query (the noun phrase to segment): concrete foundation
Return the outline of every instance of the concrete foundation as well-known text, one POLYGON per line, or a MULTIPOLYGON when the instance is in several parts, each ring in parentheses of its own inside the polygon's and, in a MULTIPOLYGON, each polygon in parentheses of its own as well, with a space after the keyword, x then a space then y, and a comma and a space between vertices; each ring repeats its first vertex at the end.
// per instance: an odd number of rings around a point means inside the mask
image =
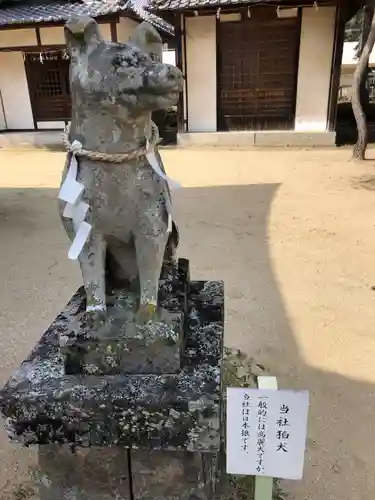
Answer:
MULTIPOLYGON (((225 148, 282 147, 332 147, 336 145, 336 132, 308 132, 286 131, 240 131, 236 132, 213 132, 181 133, 177 135, 177 145, 180 147, 221 147, 225 148)), ((62 131, 39 131, 37 132, 9 132, 0 134, 0 149, 43 149, 59 151, 65 150, 62 143, 62 131)))
POLYGON ((185 147, 239 147, 243 148, 262 147, 330 147, 335 146, 336 132, 307 132, 285 131, 237 131, 239 132, 180 133, 177 137, 178 146, 185 147))
POLYGON ((63 130, 57 131, 50 131, 8 132, 0 133, 0 149, 23 149, 21 150, 43 149, 60 151, 64 150, 62 139, 63 130))

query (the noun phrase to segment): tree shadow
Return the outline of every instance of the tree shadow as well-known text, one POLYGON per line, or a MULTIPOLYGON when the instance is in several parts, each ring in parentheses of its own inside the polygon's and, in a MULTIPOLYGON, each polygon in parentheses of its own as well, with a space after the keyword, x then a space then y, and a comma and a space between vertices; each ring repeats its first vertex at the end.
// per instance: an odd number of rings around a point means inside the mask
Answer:
POLYGON ((364 189, 370 191, 375 191, 375 175, 373 174, 367 174, 352 179, 352 187, 355 189, 364 189))
POLYGON ((375 429, 375 388, 373 384, 355 380, 309 366, 302 356, 296 341, 296 337, 276 278, 270 248, 268 231, 270 210, 278 188, 279 184, 259 184, 244 186, 231 186, 185 189, 174 196, 182 237, 181 253, 187 254, 191 260, 192 274, 204 278, 223 279, 225 283, 226 305, 226 344, 240 348, 279 379, 279 384, 281 388, 308 389, 311 395, 308 437, 304 478, 301 482, 283 481, 283 488, 294 498, 303 499, 360 500, 373 498, 374 478, 371 465, 375 462, 375 448, 370 437, 375 429))
MULTIPOLYGON (((253 184, 255 185, 209 187, 180 189, 174 193, 174 202, 181 239, 179 255, 190 259, 192 279, 222 279, 225 283, 226 344, 241 349, 279 378, 279 387, 310 390, 311 400, 304 480, 300 482, 283 482, 283 488, 295 499, 350 500, 372 499, 375 482, 373 471, 375 452, 372 440, 375 428, 375 385, 315 368, 307 364, 300 350, 275 273, 269 242, 269 214, 280 184, 253 184)), ((0 367, 1 382, 5 382, 12 370, 17 367, 80 282, 78 267, 70 265, 66 256, 68 242, 57 215, 55 189, 1 189, 0 194, 0 270, 7 287, 2 298, 4 315, 0 320, 0 339, 3 356, 0 367)), ((0 437, 0 469, 22 491, 19 469, 25 470, 35 460, 35 454, 9 444, 2 433, 0 437)), ((13 496, 5 496, 0 479, 0 500, 18 500, 13 496)))

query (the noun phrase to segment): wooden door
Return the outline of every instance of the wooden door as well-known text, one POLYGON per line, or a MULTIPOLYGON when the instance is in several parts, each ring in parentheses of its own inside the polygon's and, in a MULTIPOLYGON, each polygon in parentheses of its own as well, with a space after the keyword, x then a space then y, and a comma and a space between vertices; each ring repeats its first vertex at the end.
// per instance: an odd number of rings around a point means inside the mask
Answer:
POLYGON ((69 60, 60 52, 43 53, 42 57, 38 54, 25 54, 25 66, 28 83, 33 114, 35 122, 46 121, 69 121, 71 116, 71 102, 69 82, 69 60))
POLYGON ((300 41, 300 18, 278 19, 276 15, 276 9, 260 8, 252 10, 251 18, 233 22, 218 22, 218 126, 220 130, 233 130, 290 129, 294 128, 299 45, 300 41))

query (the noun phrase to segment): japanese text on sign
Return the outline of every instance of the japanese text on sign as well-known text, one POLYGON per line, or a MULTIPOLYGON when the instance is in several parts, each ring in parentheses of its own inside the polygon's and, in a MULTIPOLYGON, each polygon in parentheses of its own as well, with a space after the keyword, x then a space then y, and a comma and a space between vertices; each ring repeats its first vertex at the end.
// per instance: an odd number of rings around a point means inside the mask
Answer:
POLYGON ((264 473, 264 465, 265 445, 267 434, 266 435, 267 425, 267 412, 268 408, 267 397, 259 398, 257 406, 257 426, 256 430, 257 438, 257 467, 256 469, 258 474, 264 473))
POLYGON ((250 396, 246 393, 245 393, 243 398, 242 407, 242 429, 241 433, 242 441, 242 447, 243 451, 248 452, 248 442, 250 434, 249 432, 250 426, 249 421, 250 423, 250 396))
POLYGON ((307 391, 283 391, 260 389, 228 388, 227 409, 227 473, 250 475, 260 475, 290 479, 302 479, 305 445, 309 396, 307 391))

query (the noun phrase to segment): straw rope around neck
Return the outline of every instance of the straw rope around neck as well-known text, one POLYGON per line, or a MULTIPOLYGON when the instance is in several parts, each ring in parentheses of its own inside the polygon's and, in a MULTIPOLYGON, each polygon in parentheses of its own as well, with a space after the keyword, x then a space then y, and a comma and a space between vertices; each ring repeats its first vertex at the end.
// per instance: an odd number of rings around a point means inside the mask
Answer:
POLYGON ((63 134, 63 143, 66 150, 78 157, 84 157, 94 161, 100 161, 114 163, 120 163, 144 156, 154 147, 159 143, 159 134, 157 125, 151 121, 151 137, 146 142, 146 146, 128 152, 120 153, 105 153, 86 150, 79 141, 74 141, 70 144, 69 138, 70 124, 67 125, 63 134))

